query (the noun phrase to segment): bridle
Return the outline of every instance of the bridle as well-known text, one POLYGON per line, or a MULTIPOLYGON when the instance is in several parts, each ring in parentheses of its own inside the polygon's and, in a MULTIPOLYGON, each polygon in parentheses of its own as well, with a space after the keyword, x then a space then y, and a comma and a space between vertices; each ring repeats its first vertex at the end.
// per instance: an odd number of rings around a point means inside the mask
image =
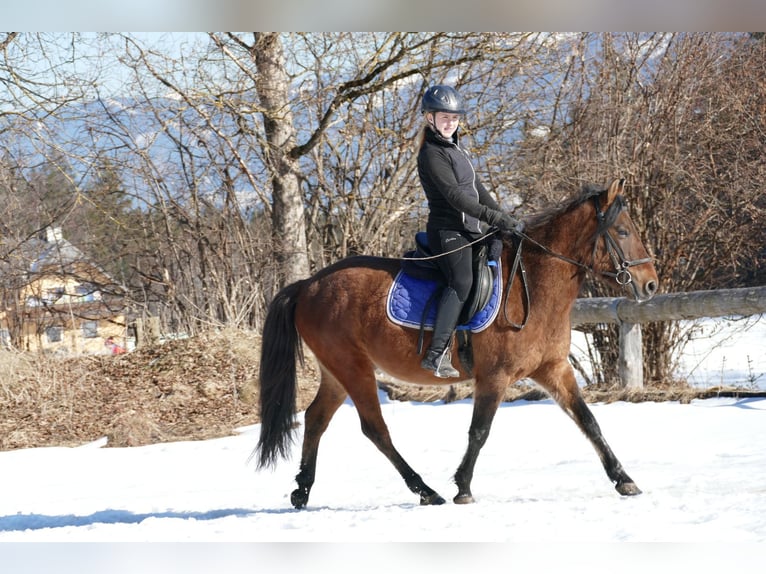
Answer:
POLYGON ((626 207, 622 195, 616 197, 605 213, 600 208, 599 196, 594 196, 594 202, 596 210, 596 215, 599 225, 593 252, 592 261, 595 262, 595 254, 598 242, 598 236, 603 237, 606 250, 615 268, 615 272, 601 271, 602 275, 613 277, 619 285, 625 286, 633 283, 633 278, 629 268, 653 261, 653 258, 649 257, 634 260, 630 260, 625 257, 624 252, 608 231, 613 225, 617 217, 626 207))
POLYGON ((552 250, 533 239, 520 230, 513 232, 519 239, 513 263, 506 286, 503 299, 503 311, 506 321, 515 328, 522 329, 528 321, 530 299, 526 276, 526 271, 521 257, 523 241, 528 241, 547 254, 564 261, 593 274, 600 274, 604 276, 611 277, 621 286, 626 286, 630 285, 636 295, 636 288, 629 268, 654 261, 651 257, 632 260, 626 258, 624 252, 617 242, 609 233, 617 218, 626 207, 623 195, 618 195, 605 211, 601 209, 599 195, 594 195, 593 199, 598 225, 590 265, 573 259, 552 250), (521 271, 521 279, 524 291, 525 301, 524 319, 520 325, 509 319, 507 313, 507 300, 517 272, 521 271), (606 251, 614 267, 614 271, 598 271, 594 269, 599 238, 603 238, 606 251))

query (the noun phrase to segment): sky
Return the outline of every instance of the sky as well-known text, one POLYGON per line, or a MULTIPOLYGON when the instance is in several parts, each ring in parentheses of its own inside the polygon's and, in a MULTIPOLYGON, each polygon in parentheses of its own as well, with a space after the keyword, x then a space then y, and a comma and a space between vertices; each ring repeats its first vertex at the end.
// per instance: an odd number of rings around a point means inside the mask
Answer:
MULTIPOLYGON (((502 404, 476 468, 473 485, 475 505, 456 505, 450 501, 457 492, 451 477, 464 452, 471 413, 470 399, 447 404, 391 401, 381 392, 382 409, 397 448, 425 481, 449 501, 444 506, 422 507, 388 462, 362 434, 353 404, 342 405, 323 438, 314 488, 306 510, 293 510, 289 500, 297 468, 302 428, 290 459, 270 471, 257 471, 250 455, 258 439, 259 425, 242 428, 233 436, 205 441, 169 443, 129 448, 106 448, 106 438, 74 448, 37 448, 0 452, 0 558, 4 571, 16 573, 152 572, 315 572, 319 563, 325 573, 329 565, 372 572, 428 567, 428 571, 477 571, 483 563, 494 570, 502 560, 510 571, 561 572, 577 563, 593 571, 645 572, 648 566, 688 570, 697 563, 749 573, 762 564, 766 539, 766 399, 717 398, 689 403, 596 403, 590 406, 614 452, 643 493, 634 497, 620 497, 609 482, 591 445, 552 400, 502 404)), ((743 333, 738 322, 706 339, 708 349, 724 349, 729 365, 742 364, 745 356, 757 354, 766 333, 766 320, 761 319, 743 333)), ((699 377, 704 362, 694 359, 699 377)))

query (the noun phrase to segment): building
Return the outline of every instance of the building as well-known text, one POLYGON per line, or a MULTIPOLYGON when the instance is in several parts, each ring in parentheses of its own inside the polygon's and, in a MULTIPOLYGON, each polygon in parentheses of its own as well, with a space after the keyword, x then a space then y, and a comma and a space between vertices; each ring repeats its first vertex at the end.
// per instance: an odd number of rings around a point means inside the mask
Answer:
POLYGON ((74 355, 111 352, 110 340, 122 349, 126 348, 126 323, 123 298, 124 290, 106 273, 63 237, 60 228, 47 228, 40 237, 29 239, 5 255, 0 266, 0 295, 3 305, 0 311, 0 341, 6 346, 28 351, 40 351, 66 355, 74 355))

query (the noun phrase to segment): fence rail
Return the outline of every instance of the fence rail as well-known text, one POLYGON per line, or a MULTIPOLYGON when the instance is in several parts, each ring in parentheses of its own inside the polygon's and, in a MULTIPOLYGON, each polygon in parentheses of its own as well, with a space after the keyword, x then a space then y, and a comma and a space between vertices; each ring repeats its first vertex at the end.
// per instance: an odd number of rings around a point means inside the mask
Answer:
POLYGON ((650 301, 639 303, 623 298, 584 298, 576 300, 570 319, 573 329, 588 324, 617 323, 620 328, 619 376, 624 387, 643 388, 643 354, 640 324, 646 322, 676 320, 686 320, 713 317, 757 315, 766 312, 766 286, 759 287, 688 292, 657 295, 650 301))

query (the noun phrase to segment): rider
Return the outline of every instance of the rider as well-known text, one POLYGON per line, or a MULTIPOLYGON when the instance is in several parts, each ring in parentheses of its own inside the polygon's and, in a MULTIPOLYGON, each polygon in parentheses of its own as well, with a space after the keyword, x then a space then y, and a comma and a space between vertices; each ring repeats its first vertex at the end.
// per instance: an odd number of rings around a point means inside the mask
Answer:
POLYGON ((520 229, 521 225, 514 217, 502 211, 497 203, 478 179, 467 152, 458 142, 459 121, 466 112, 458 92, 450 86, 436 85, 427 89, 422 99, 421 110, 425 118, 418 156, 418 175, 428 201, 429 210, 427 228, 429 247, 435 255, 444 254, 436 260, 447 282, 440 300, 430 345, 420 365, 440 378, 459 377, 459 373, 451 364, 450 342, 462 309, 469 295, 473 282, 472 249, 467 247, 488 232, 490 226, 509 231, 520 229))

